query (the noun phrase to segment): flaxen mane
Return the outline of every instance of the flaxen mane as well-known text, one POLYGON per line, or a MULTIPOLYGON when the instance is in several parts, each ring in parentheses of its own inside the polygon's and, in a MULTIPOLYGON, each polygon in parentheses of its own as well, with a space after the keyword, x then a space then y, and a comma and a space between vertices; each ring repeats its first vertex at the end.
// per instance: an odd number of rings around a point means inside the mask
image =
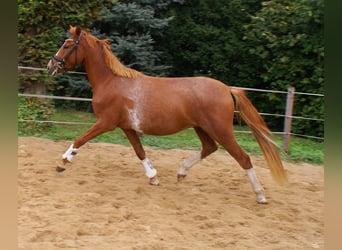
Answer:
POLYGON ((92 47, 95 47, 96 43, 100 44, 101 45, 103 49, 102 49, 105 61, 107 65, 115 75, 130 78, 135 78, 142 74, 142 73, 139 72, 133 69, 127 67, 122 64, 119 60, 112 52, 109 43, 110 39, 107 39, 101 40, 84 31, 82 31, 84 36, 87 41, 88 45, 92 47))

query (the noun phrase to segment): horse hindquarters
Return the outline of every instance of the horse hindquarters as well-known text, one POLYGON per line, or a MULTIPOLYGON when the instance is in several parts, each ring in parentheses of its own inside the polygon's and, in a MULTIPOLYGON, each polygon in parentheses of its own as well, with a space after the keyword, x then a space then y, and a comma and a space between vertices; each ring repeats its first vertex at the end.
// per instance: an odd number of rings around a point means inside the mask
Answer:
POLYGON ((213 140, 216 141, 226 149, 229 154, 233 157, 246 172, 253 189, 256 194, 256 198, 257 202, 262 204, 267 203, 262 187, 255 173, 249 156, 240 146, 237 142, 234 136, 233 125, 234 107, 232 98, 229 94, 226 101, 223 101, 219 104, 216 103, 216 105, 221 107, 211 111, 213 112, 208 112, 206 117, 204 121, 202 121, 202 125, 201 129, 213 140))

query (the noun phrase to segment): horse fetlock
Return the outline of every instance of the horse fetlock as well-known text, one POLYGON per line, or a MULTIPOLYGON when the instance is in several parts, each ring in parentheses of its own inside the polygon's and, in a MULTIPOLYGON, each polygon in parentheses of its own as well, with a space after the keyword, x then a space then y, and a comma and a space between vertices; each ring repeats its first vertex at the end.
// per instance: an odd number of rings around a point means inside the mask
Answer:
POLYGON ((186 174, 179 174, 178 172, 177 177, 177 181, 179 182, 185 179, 186 178, 186 174))
POLYGON ((78 148, 74 148, 73 145, 75 144, 72 144, 68 149, 62 156, 62 160, 64 165, 71 162, 74 156, 76 156, 79 149, 78 148))
POLYGON ((150 179, 150 184, 155 186, 159 186, 159 181, 157 177, 155 176, 151 178, 150 179))
POLYGON ((152 178, 156 176, 157 172, 157 171, 153 166, 151 161, 147 158, 146 157, 143 161, 142 159, 142 163, 145 173, 146 176, 152 179, 152 178))
POLYGON ((259 186, 255 188, 254 191, 256 195, 256 199, 259 204, 266 204, 268 203, 266 197, 265 199, 264 188, 263 190, 262 186, 259 186))
POLYGON ((259 192, 257 193, 256 194, 256 201, 260 204, 266 204, 268 203, 266 197, 265 199, 265 194, 264 196, 263 192, 259 192))
POLYGON ((69 163, 71 163, 71 161, 70 161, 66 158, 62 158, 62 162, 64 166, 65 165, 69 163))
POLYGON ((180 166, 177 172, 179 176, 180 175, 186 175, 186 170, 184 166, 183 167, 184 164, 181 165, 183 166, 180 166))

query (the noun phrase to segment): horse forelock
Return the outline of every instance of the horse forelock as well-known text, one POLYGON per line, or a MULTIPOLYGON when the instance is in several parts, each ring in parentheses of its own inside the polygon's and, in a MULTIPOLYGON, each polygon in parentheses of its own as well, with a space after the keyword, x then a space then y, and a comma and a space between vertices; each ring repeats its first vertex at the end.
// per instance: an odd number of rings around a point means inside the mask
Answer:
POLYGON ((107 65, 112 72, 116 75, 129 78, 135 78, 142 74, 141 73, 133 69, 127 67, 122 64, 119 60, 113 53, 110 46, 109 41, 110 43, 110 39, 105 39, 101 40, 90 34, 84 31, 82 31, 84 35, 85 39, 90 47, 95 48, 97 43, 100 44, 99 48, 101 48, 106 65, 107 65))

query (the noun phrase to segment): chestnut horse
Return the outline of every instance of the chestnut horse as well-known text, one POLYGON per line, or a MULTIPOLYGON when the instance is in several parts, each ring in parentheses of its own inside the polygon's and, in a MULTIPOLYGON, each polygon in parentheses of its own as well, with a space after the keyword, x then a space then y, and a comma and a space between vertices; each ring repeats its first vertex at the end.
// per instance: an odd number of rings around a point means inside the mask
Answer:
MULTIPOLYGON (((124 66, 111 51, 108 40, 101 40, 78 27, 70 26, 70 36, 48 63, 47 67, 48 71, 52 76, 72 69, 77 65, 83 65, 87 73, 93 92, 92 103, 94 112, 98 119, 96 123, 82 135, 78 137, 62 156, 64 166, 72 160, 81 146, 93 138, 105 132, 113 130, 118 127, 122 129, 133 147, 137 156, 141 161, 146 175, 150 180, 150 184, 158 186, 157 171, 153 166, 151 160, 147 158, 139 137, 140 133, 159 136, 173 134, 187 128, 193 127, 202 144, 202 150, 193 156, 185 159, 178 169, 178 180, 185 178, 187 171, 195 164, 218 149, 216 142, 223 146, 235 159, 246 172, 253 189, 258 203, 267 203, 263 189, 256 175, 249 157, 236 142, 233 130, 234 102, 233 95, 240 115, 250 128, 262 150, 272 175, 280 183, 284 183, 288 180, 277 149, 271 138, 271 133, 253 105, 242 90, 228 86, 214 79, 205 77, 162 78, 149 76, 130 68, 124 66)), ((64 171, 64 167, 58 167, 56 171, 64 171)))

